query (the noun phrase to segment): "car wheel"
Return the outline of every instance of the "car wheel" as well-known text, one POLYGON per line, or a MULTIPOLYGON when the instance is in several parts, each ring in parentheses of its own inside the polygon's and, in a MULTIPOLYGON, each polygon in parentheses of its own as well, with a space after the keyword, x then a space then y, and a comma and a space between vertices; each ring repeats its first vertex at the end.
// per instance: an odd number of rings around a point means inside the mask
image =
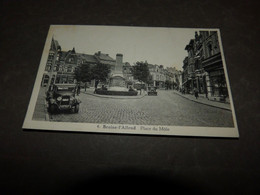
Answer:
POLYGON ((73 113, 75 113, 75 106, 71 107, 71 108, 70 112, 73 113))
POLYGON ((76 105, 71 108, 71 113, 78 113, 79 109, 79 105, 76 105))
POLYGON ((78 113, 79 111, 79 104, 75 105, 75 113, 78 113))
POLYGON ((55 113, 56 111, 56 106, 52 104, 49 106, 49 112, 51 113, 55 113))

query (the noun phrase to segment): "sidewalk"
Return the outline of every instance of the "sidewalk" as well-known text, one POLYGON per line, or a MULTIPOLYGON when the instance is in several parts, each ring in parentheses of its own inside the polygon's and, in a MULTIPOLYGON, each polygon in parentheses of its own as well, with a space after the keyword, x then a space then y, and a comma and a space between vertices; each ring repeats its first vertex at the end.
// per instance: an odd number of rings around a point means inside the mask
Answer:
POLYGON ((208 100, 204 95, 199 94, 199 98, 197 100, 194 95, 188 94, 183 94, 180 92, 174 90, 173 92, 178 95, 182 96, 182 97, 195 102, 206 105, 213 107, 219 108, 222 109, 231 111, 231 107, 229 103, 223 103, 215 101, 208 100))
POLYGON ((46 120, 48 121, 49 120, 49 116, 48 114, 46 105, 45 100, 45 89, 44 87, 40 87, 40 89, 36 103, 35 108, 33 115, 33 120, 45 121, 46 120))
POLYGON ((85 92, 85 89, 81 89, 81 93, 82 93, 98 97, 103 98, 119 99, 139 99, 143 98, 146 94, 145 92, 141 95, 139 95, 139 92, 137 96, 117 96, 107 95, 103 95, 95 94, 94 91, 96 89, 92 88, 87 88, 85 92))

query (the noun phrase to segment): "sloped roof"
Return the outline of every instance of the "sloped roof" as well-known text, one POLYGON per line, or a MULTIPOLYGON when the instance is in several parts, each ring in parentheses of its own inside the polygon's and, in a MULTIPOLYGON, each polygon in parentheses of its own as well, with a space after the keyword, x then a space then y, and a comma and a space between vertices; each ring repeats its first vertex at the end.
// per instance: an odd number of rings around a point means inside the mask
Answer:
POLYGON ((57 50, 61 47, 60 46, 57 40, 56 40, 52 38, 51 45, 51 49, 53 50, 57 50))
POLYGON ((78 54, 78 57, 82 59, 84 61, 90 63, 97 63, 98 62, 96 58, 92 55, 86 54, 78 54))
POLYGON ((67 54, 67 52, 65 51, 61 51, 60 54, 60 60, 65 60, 65 58, 67 54))
POLYGON ((100 63, 112 65, 116 65, 116 62, 114 61, 100 60, 99 61, 100 63))
POLYGON ((94 54, 94 55, 98 60, 107 61, 116 61, 114 59, 107 54, 101 53, 100 51, 94 54))

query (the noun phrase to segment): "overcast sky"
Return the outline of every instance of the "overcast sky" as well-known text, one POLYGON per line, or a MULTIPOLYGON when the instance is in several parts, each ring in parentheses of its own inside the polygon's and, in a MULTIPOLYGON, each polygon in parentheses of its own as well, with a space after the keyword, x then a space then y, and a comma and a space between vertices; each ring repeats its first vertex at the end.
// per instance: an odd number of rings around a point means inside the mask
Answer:
POLYGON ((182 70, 183 60, 187 55, 187 53, 184 49, 190 40, 194 38, 195 31, 200 29, 172 28, 163 28, 141 27, 127 27, 105 26, 54 26, 50 29, 49 36, 54 36, 54 39, 58 41, 63 51, 71 50, 74 46, 77 53, 93 54, 98 51, 108 54, 115 59, 117 53, 123 54, 123 62, 128 62, 132 64, 137 61, 143 61, 147 60, 148 63, 153 64, 163 65, 166 67, 175 67, 179 70, 182 70))

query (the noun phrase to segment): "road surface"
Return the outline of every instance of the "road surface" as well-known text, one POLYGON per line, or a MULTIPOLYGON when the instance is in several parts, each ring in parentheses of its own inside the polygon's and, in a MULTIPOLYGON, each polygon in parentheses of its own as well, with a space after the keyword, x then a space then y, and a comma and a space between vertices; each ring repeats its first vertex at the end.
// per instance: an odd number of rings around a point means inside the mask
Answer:
POLYGON ((114 124, 124 124, 147 125, 158 125, 181 126, 197 126, 220 127, 234 127, 231 111, 224 110, 193 102, 173 93, 172 91, 165 91, 163 90, 158 92, 158 96, 146 96, 140 99, 121 99, 103 98, 81 93, 79 97, 81 101, 79 113, 75 114, 65 113, 61 113, 50 116, 51 121, 72 122, 97 123, 114 124))

